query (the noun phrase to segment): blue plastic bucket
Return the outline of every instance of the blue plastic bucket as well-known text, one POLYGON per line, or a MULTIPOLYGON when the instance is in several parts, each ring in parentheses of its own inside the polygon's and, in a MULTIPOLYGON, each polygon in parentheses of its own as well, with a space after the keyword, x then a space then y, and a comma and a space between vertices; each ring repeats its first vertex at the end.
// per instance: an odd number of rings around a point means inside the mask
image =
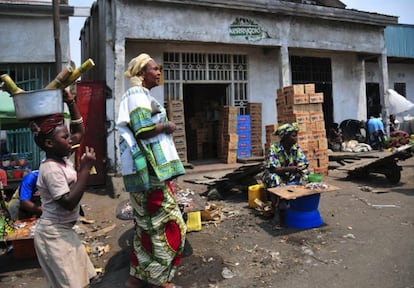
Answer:
POLYGON ((318 208, 320 197, 320 193, 316 193, 318 194, 314 194, 297 198, 289 201, 290 209, 298 211, 308 212, 309 211, 317 210, 318 208))
POLYGON ((304 212, 293 210, 289 208, 289 209, 286 210, 286 214, 285 223, 287 227, 302 229, 306 229, 318 227, 322 225, 323 223, 323 219, 322 219, 318 210, 308 211, 309 212, 304 212))

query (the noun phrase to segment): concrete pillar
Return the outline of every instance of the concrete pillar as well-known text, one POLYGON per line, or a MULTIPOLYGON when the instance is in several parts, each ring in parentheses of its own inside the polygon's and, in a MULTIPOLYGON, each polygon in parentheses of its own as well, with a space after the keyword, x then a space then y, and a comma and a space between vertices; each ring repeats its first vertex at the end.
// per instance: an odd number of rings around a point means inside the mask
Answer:
POLYGON ((288 46, 284 43, 280 48, 279 52, 280 64, 280 74, 279 72, 280 77, 279 81, 280 87, 288 86, 292 84, 291 75, 291 70, 290 66, 289 55, 288 46))
MULTIPOLYGON (((113 91, 114 99, 114 121, 116 121, 118 117, 119 110, 119 106, 121 101, 122 96, 126 90, 125 87, 125 80, 124 73, 126 69, 125 58, 125 40, 123 37, 122 40, 117 40, 115 47, 115 52, 116 58, 115 56, 114 75, 114 87, 113 91)), ((116 129, 113 138, 114 143, 113 144, 115 148, 113 152, 115 154, 113 156, 115 160, 115 167, 117 172, 121 171, 119 166, 121 165, 118 150, 119 152, 119 134, 116 129)))
POLYGON ((389 134, 389 95, 387 91, 389 87, 388 84, 389 80, 388 79, 388 73, 387 56, 385 48, 384 47, 383 53, 378 57, 379 69, 379 82, 380 98, 380 102, 382 111, 382 117, 384 124, 385 132, 388 136, 389 134))
POLYGON ((355 70, 356 72, 356 77, 361 80, 358 82, 360 83, 358 100, 357 113, 357 119, 360 120, 364 120, 368 119, 367 111, 367 107, 366 86, 366 78, 365 61, 363 58, 358 64, 358 68, 357 66, 355 70))

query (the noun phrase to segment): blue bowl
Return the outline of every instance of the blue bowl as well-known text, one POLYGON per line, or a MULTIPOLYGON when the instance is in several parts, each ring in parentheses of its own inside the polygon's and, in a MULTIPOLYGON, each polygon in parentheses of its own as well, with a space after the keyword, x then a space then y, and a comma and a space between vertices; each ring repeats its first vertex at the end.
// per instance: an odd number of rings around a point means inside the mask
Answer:
POLYGON ((286 209, 286 214, 285 223, 287 227, 301 229, 306 229, 318 227, 322 225, 323 223, 323 219, 322 219, 318 210, 311 211, 307 212, 301 212, 290 209, 286 209))
POLYGON ((318 208, 320 197, 320 193, 316 193, 318 194, 314 194, 293 199, 289 201, 290 209, 298 211, 306 212, 311 211, 319 209, 318 208))

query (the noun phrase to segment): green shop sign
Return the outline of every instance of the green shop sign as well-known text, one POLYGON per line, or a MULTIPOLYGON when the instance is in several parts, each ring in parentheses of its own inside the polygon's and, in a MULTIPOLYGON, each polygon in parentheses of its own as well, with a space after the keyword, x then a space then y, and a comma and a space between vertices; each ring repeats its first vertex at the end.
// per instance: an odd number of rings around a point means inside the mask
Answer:
POLYGON ((236 18, 230 26, 229 29, 229 33, 231 37, 240 37, 244 38, 249 41, 258 41, 262 39, 263 37, 263 31, 261 27, 256 23, 252 20, 244 18, 236 18))

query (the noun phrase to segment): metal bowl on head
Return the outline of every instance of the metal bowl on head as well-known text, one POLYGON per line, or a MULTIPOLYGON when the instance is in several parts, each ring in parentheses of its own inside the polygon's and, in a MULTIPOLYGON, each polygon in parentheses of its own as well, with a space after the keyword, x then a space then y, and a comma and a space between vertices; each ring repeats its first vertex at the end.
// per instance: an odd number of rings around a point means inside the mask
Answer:
POLYGON ((44 89, 42 90, 36 90, 28 92, 17 94, 12 97, 14 103, 16 114, 16 118, 20 120, 24 120, 31 119, 48 115, 59 113, 63 113, 64 110, 63 105, 63 97, 61 89, 54 89, 48 90, 44 89))

